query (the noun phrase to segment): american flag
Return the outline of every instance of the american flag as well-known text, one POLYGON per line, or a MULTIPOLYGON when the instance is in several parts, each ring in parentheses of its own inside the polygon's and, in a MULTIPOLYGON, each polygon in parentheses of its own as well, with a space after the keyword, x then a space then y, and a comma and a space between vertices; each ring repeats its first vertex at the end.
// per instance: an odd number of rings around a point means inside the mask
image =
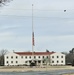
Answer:
POLYGON ((32 32, 32 45, 35 46, 34 39, 34 32, 32 32))

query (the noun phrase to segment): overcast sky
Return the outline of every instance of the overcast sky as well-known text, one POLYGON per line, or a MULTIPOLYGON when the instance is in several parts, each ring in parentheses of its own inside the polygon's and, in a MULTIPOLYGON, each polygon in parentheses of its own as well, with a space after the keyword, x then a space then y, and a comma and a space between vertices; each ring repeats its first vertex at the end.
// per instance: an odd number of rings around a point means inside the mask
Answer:
POLYGON ((6 5, 2 7, 0 7, 0 50, 2 49, 6 49, 10 51, 14 50, 17 51, 32 51, 32 4, 34 4, 33 9, 34 20, 33 18, 34 25, 34 33, 35 45, 34 50, 37 51, 46 51, 47 48, 49 51, 62 52, 64 51, 67 52, 73 48, 74 46, 74 0, 14 0, 9 3, 6 3, 6 5), (66 12, 63 11, 66 10, 66 12))

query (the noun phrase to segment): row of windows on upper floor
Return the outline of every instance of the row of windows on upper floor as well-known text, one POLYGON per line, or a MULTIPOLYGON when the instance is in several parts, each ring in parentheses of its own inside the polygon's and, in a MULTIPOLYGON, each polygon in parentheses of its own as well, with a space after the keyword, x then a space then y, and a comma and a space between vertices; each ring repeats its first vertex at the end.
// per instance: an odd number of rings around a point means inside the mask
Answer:
POLYGON ((64 58, 63 56, 52 56, 52 58, 56 58, 54 57, 59 58, 61 58, 59 57, 64 58))
MULTIPOLYGON (((44 57, 46 56, 42 56, 42 58, 50 58, 48 56, 44 57)), ((29 56, 30 60, 32 58, 33 58, 32 56, 29 56)), ((16 60, 18 57, 19 56, 15 56, 16 60)), ((11 56, 11 58, 12 60, 14 56, 11 56)), ((25 56, 26 60, 28 57, 28 56, 25 56)), ((8 59, 10 57, 7 56, 6 58, 8 59)), ((38 56, 38 58, 41 58, 41 56, 38 56)), ((21 56, 22 59, 25 57, 21 56)), ((34 58, 37 58, 37 56, 33 56, 35 57, 34 58)))
MULTIPOLYGON (((49 56, 44 57, 46 56, 38 56, 38 58, 49 58, 49 56)), ((30 59, 34 57, 30 56, 29 57, 30 59)), ((25 56, 26 60, 28 57, 28 56, 25 56)), ((56 58, 61 58, 58 56, 56 56, 56 58)), ((8 59, 10 57, 7 56, 6 58, 8 59)), ((11 56, 11 59, 13 59, 13 56, 11 56)), ((17 59, 18 57, 19 56, 14 57, 17 59)), ((21 56, 22 60, 24 57, 22 56, 21 56)), ((55 58, 55 56, 52 56, 52 58, 55 58)), ((34 58, 37 58, 35 55, 34 58)), ((63 58, 63 56, 60 57, 63 58)))

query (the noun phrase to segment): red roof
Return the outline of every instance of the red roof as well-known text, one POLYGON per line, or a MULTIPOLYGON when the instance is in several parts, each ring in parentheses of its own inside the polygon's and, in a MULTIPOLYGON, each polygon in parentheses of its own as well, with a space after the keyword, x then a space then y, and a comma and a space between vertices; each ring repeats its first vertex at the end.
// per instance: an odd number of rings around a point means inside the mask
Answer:
POLYGON ((13 52, 19 55, 33 55, 31 54, 38 55, 49 55, 54 53, 56 52, 13 52))

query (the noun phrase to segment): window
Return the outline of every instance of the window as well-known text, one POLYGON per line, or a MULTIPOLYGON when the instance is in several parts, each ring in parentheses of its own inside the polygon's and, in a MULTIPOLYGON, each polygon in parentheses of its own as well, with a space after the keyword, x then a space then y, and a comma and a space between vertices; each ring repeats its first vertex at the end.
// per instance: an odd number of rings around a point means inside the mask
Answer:
POLYGON ((38 61, 38 63, 41 63, 41 61, 38 61))
POLYGON ((36 56, 33 57, 36 58, 36 56))
POLYGON ((28 57, 31 58, 31 56, 28 57))
POLYGON ((27 63, 27 61, 24 62, 27 63))
POLYGON ((63 61, 60 62, 63 63, 63 61))
POLYGON ((56 62, 59 63, 59 61, 56 62))
POLYGON ((60 57, 63 58, 63 56, 60 57))
POLYGON ((45 61, 42 62, 45 63, 45 61))
POLYGON ((48 59, 48 56, 47 57, 48 59))
POLYGON ((6 58, 8 59, 8 55, 6 58))
POLYGON ((54 56, 51 57, 54 58, 54 56))
POLYGON ((27 56, 24 57, 27 58, 27 56))
POLYGON ((51 62, 54 63, 54 61, 51 62))
POLYGON ((59 56, 56 57, 59 58, 59 56))
POLYGON ((18 63, 18 61, 15 62, 18 63))
POLYGON ((44 56, 43 57, 44 59, 44 56))
POLYGON ((13 63, 13 61, 10 62, 13 63))
POLYGON ((8 63, 8 62, 9 61, 5 62, 8 63))
POLYGON ((31 61, 28 62, 31 63, 31 61))
POLYGON ((40 58, 40 57, 41 56, 37 57, 40 58))
POLYGON ((13 56, 11 56, 11 59, 13 59, 13 56))
POLYGON ((20 57, 23 58, 23 56, 20 57))
POLYGON ((19 56, 16 56, 16 60, 18 57, 19 56))

